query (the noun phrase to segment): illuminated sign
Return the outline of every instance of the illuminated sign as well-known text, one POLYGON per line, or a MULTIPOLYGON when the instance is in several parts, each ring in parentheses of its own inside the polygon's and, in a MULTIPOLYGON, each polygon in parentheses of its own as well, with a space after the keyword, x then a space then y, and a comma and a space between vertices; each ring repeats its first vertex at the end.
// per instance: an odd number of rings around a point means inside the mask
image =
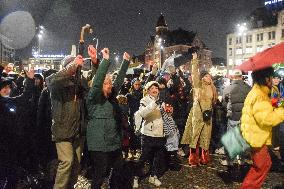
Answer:
POLYGON ((270 1, 265 1, 265 5, 270 5, 279 3, 284 1, 284 0, 268 0, 270 1))

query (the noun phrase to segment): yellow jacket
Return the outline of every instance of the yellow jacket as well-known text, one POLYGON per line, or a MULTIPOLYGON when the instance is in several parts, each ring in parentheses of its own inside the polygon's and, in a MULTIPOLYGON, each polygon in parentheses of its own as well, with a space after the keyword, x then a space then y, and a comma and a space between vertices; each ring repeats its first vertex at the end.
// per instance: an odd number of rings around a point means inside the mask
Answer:
POLYGON ((270 89, 266 86, 262 86, 255 84, 252 89, 247 96, 244 105, 242 112, 241 123, 241 130, 243 136, 249 144, 253 147, 261 147, 266 144, 267 145, 271 145, 271 131, 273 127, 284 121, 284 107, 275 108, 272 106, 270 98, 270 89))

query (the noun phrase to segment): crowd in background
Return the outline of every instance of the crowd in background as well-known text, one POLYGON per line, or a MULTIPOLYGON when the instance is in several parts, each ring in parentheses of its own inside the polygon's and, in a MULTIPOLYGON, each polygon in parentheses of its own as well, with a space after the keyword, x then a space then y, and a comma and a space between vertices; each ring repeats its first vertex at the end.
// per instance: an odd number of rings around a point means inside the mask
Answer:
MULTIPOLYGON (((1 177, 14 174, 9 171, 11 167, 20 167, 31 173, 36 173, 40 170, 44 170, 53 159, 58 158, 56 175, 52 183, 56 189, 71 188, 77 183, 82 167, 86 168, 91 167, 92 188, 100 188, 108 177, 108 185, 113 188, 139 187, 139 180, 145 177, 144 165, 149 164, 148 178, 150 183, 156 186, 163 185, 159 179, 167 169, 180 170, 181 158, 188 158, 188 164, 193 167, 210 164, 210 153, 227 154, 220 141, 220 137, 229 129, 240 126, 242 130, 244 137, 252 147, 252 159, 254 164, 243 184, 242 188, 249 188, 253 184, 260 187, 271 166, 269 155, 265 143, 270 149, 280 151, 283 167, 284 147, 284 124, 284 110, 281 104, 284 97, 284 87, 280 76, 274 74, 273 70, 257 71, 253 73, 254 85, 250 86, 244 82, 241 70, 234 70, 231 76, 231 82, 230 86, 225 86, 223 77, 212 77, 208 72, 199 69, 198 54, 194 53, 190 64, 192 73, 188 74, 182 67, 169 66, 166 73, 161 73, 155 64, 148 75, 143 74, 127 76, 126 72, 130 63, 130 55, 124 52, 123 61, 119 70, 113 74, 107 73, 111 64, 109 57, 109 50, 106 48, 101 51, 102 59, 98 60, 96 48, 89 46, 88 51, 93 67, 87 79, 77 72, 84 62, 82 55, 65 57, 62 63, 63 69, 58 71, 54 70, 49 70, 37 75, 33 70, 23 72, 19 74, 9 74, 13 69, 13 64, 8 64, 2 71, 0 87, 0 118, 1 128, 0 149, 1 167, 6 170, 1 177), (127 175, 124 164, 128 161, 136 162, 134 169, 127 175), (277 125, 272 132, 273 144, 269 143, 271 127, 277 125), (273 84, 268 79, 273 77, 273 84), (262 162, 268 162, 265 166, 262 162)), ((220 162, 224 165, 230 165, 235 161, 227 158, 220 162)), ((242 164, 247 157, 237 156, 237 163, 242 164)), ((17 181, 15 176, 9 176, 10 184, 17 181)))

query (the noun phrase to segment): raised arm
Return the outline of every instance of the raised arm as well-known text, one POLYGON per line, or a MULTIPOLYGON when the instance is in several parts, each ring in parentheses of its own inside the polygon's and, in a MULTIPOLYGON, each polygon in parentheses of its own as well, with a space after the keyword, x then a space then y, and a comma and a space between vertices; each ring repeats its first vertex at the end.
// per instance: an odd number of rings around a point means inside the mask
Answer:
POLYGON ((197 58, 197 53, 193 53, 193 58, 191 62, 192 66, 192 82, 193 88, 200 88, 200 76, 199 69, 198 71, 199 66, 197 58))
POLYGON ((92 85, 90 90, 87 96, 87 104, 90 103, 92 103, 99 100, 99 99, 102 94, 103 83, 109 67, 110 66, 109 55, 109 49, 107 48, 102 49, 103 58, 102 62, 99 65, 98 69, 95 76, 94 76, 92 85))
POLYGON ((130 63, 130 56, 126 51, 123 56, 123 61, 118 73, 118 74, 115 80, 113 85, 114 87, 115 92, 118 92, 122 85, 125 77, 126 77, 126 73, 129 65, 130 63))
POLYGON ((63 87, 69 84, 69 82, 66 82, 68 78, 75 74, 76 70, 78 66, 83 64, 83 57, 80 55, 78 55, 73 62, 66 66, 66 68, 64 68, 58 72, 46 78, 46 81, 48 88, 52 89, 54 85, 62 86, 63 87))

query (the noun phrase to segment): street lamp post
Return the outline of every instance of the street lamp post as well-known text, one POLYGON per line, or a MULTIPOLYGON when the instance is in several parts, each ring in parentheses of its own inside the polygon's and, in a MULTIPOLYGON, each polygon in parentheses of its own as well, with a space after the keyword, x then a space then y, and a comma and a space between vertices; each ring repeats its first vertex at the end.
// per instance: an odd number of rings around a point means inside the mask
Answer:
POLYGON ((37 36, 38 40, 38 47, 37 56, 39 59, 39 64, 40 62, 41 48, 41 41, 43 37, 44 33, 44 28, 45 30, 44 26, 41 25, 37 27, 38 32, 37 36))

